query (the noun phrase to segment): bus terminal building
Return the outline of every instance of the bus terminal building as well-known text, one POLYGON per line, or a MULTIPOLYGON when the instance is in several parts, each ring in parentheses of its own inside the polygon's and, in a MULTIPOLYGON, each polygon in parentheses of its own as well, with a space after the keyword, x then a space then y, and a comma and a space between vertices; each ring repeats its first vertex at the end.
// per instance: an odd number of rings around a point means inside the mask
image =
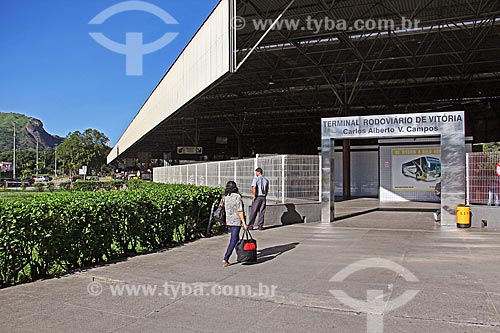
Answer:
MULTIPOLYGON (((158 167, 183 161, 203 162, 226 161, 270 154, 318 156, 321 220, 325 222, 333 221, 335 195, 376 197, 386 201, 436 201, 432 188, 438 182, 442 182, 443 224, 454 224, 454 206, 466 202, 466 154, 474 143, 500 141, 500 8, 496 0, 406 1, 242 0, 221 0, 150 95, 108 156, 108 163, 134 161, 146 167, 158 167)), ((279 185, 285 191, 284 180, 279 185)), ((210 171, 206 166, 205 179, 210 171)))

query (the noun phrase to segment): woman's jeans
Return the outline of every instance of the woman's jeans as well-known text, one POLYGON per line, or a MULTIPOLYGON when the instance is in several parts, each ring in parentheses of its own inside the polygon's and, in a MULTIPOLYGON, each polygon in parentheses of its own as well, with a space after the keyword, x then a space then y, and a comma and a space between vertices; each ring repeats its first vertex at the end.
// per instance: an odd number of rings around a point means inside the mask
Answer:
POLYGON ((494 204, 496 205, 494 206, 499 206, 499 198, 498 194, 495 193, 491 190, 489 190, 488 193, 488 199, 487 206, 491 206, 493 203, 493 199, 495 199, 494 204))
POLYGON ((229 259, 239 239, 239 235, 241 228, 241 226, 228 226, 229 232, 230 230, 231 236, 230 241, 225 255, 224 258, 225 261, 229 261, 229 259))

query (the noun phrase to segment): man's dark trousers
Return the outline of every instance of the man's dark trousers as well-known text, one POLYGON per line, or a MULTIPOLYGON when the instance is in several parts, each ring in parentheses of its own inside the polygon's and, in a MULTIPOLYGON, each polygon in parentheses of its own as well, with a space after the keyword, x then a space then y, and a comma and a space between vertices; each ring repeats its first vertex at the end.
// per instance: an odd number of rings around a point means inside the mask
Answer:
POLYGON ((264 225, 264 218, 266 207, 266 197, 264 196, 257 196, 255 200, 253 201, 251 209, 251 213, 249 223, 249 227, 252 228, 255 222, 256 217, 258 212, 259 215, 258 224, 259 231, 260 230, 262 230, 264 225))

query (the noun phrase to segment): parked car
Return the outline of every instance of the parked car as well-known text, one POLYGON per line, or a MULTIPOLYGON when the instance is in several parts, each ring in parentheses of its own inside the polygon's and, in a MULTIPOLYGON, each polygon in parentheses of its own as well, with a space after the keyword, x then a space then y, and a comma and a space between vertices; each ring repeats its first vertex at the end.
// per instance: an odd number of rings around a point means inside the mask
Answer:
POLYGON ((84 178, 84 176, 82 175, 76 175, 72 177, 71 180, 73 182, 77 181, 78 180, 83 180, 84 178))
POLYGON ((12 182, 15 180, 11 178, 2 178, 1 180, 1 184, 3 187, 7 187, 8 183, 12 182))
POLYGON ((34 183, 41 182, 46 182, 45 178, 42 176, 38 176, 40 177, 36 177, 32 178, 32 179, 34 183))
POLYGON ((152 181, 152 173, 148 172, 145 172, 141 174, 141 179, 144 180, 148 181, 152 181))
POLYGON ((115 180, 123 180, 125 179, 125 175, 122 173, 116 173, 114 177, 115 180))
POLYGON ((2 181, 1 185, 5 187, 19 187, 23 185, 30 186, 32 185, 31 181, 28 179, 21 180, 20 178, 13 179, 11 178, 4 178, 6 179, 2 179, 2 181))

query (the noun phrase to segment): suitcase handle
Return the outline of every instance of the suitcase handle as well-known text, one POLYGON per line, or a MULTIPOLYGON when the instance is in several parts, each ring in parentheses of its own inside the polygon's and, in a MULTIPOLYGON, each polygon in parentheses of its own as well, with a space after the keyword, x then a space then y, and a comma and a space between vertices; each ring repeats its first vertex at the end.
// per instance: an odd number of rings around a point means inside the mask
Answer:
POLYGON ((243 234, 241 238, 242 239, 251 240, 249 239, 253 240, 253 238, 249 230, 245 230, 244 229, 243 234), (246 239, 245 237, 246 235, 246 239))

